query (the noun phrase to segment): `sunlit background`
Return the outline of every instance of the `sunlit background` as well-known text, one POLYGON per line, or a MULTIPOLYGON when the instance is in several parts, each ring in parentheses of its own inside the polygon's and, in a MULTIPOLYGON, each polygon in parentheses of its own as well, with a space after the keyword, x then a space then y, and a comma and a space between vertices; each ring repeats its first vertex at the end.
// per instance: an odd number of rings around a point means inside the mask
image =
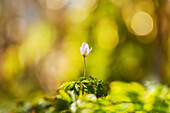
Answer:
POLYGON ((53 95, 58 87, 64 82, 67 81, 75 80, 79 77, 83 76, 83 58, 80 53, 80 47, 83 42, 87 42, 93 49, 86 60, 87 64, 87 74, 109 82, 116 80, 127 81, 125 82, 136 81, 143 84, 147 81, 153 81, 165 84, 170 85, 170 4, 170 0, 1 0, 0 3, 0 106, 4 106, 9 105, 17 100, 24 99, 30 99, 36 96, 49 94, 53 95))

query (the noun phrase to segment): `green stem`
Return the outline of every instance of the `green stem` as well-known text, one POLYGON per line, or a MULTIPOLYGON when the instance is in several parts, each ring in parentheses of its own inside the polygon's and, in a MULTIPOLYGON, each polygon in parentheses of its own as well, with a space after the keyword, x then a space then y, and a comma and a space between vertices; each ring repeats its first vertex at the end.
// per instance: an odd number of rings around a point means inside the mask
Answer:
POLYGON ((85 56, 84 57, 84 79, 86 76, 86 67, 85 56))
MULTIPOLYGON (((86 76, 86 67, 85 56, 83 56, 84 60, 84 79, 86 76)), ((84 95, 84 88, 82 84, 82 95, 84 95)))

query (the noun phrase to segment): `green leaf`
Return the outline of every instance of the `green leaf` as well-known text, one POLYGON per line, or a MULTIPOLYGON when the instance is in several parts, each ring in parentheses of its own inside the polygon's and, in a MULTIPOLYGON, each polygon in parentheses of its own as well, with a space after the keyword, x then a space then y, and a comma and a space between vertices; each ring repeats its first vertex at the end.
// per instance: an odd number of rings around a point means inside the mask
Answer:
POLYGON ((80 85, 76 84, 75 85, 75 89, 74 90, 75 94, 79 95, 80 87, 80 85))
POLYGON ((64 89, 70 85, 75 83, 73 82, 66 82, 62 84, 59 88, 60 89, 64 89))
POLYGON ((73 90, 75 87, 75 83, 71 83, 73 84, 69 84, 65 89, 66 90, 73 90))
POLYGON ((93 76, 89 76, 90 79, 95 80, 93 76))
POLYGON ((103 80, 99 80, 99 83, 104 83, 104 81, 103 80))
POLYGON ((80 85, 76 84, 75 85, 75 89, 78 93, 80 89, 80 85))
POLYGON ((82 84, 85 89, 87 88, 87 85, 86 84, 82 84))
POLYGON ((87 88, 89 92, 90 93, 94 94, 95 92, 94 87, 92 85, 88 85, 90 86, 87 86, 87 88))
POLYGON ((87 85, 91 82, 88 80, 83 80, 81 83, 84 85, 87 85))
POLYGON ((98 80, 99 79, 95 78, 96 82, 98 82, 98 80))
POLYGON ((105 89, 103 85, 102 84, 98 84, 97 89, 96 97, 97 95, 97 97, 101 97, 107 95, 105 93, 105 89))
POLYGON ((87 80, 83 80, 82 83, 89 83, 91 81, 87 80))
POLYGON ((86 80, 86 78, 82 77, 80 77, 78 81, 80 81, 80 82, 84 80, 86 80))
POLYGON ((65 91, 61 90, 60 89, 59 93, 63 100, 65 100, 69 102, 70 103, 72 101, 70 97, 65 91))

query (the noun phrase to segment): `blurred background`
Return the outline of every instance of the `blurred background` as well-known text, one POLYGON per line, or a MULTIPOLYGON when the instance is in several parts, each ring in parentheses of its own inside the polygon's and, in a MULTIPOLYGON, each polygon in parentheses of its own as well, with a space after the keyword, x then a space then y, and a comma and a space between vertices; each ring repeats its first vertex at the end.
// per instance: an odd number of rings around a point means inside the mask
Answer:
POLYGON ((117 80, 126 81, 126 82, 135 81, 139 82, 143 84, 146 81, 153 81, 165 84, 170 85, 170 4, 170 0, 0 0, 0 104, 1 108, 7 105, 11 105, 13 101, 24 99, 31 99, 36 96, 43 96, 47 94, 53 95, 58 87, 64 82, 74 80, 83 76, 83 58, 80 53, 80 47, 83 42, 87 42, 93 49, 86 59, 87 67, 87 76, 90 75, 109 82, 117 80))

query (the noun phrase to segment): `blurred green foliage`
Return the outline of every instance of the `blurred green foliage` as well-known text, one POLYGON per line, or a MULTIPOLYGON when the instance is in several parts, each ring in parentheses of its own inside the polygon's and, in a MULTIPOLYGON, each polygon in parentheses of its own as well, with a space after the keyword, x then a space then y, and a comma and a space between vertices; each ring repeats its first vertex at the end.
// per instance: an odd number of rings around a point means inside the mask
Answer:
MULTIPOLYGON (((95 83, 95 78, 91 77, 90 76, 91 80, 89 80, 81 78, 77 81, 64 83, 57 91, 57 95, 53 97, 47 98, 42 99, 37 102, 32 104, 27 102, 20 102, 18 103, 18 107, 13 110, 9 112, 16 113, 123 113, 128 112, 128 113, 132 112, 139 113, 168 113, 170 110, 170 89, 163 85, 149 84, 145 87, 144 87, 138 83, 134 82, 128 83, 117 81, 111 83, 110 86, 110 91, 104 90, 101 91, 108 92, 110 93, 106 96, 107 95, 100 96, 95 92, 91 92, 91 89, 84 90, 87 93, 83 94, 79 94, 76 87, 75 88, 76 83, 83 83, 81 84, 92 82, 90 83, 95 83)), ((101 82, 100 83, 100 79, 97 83, 98 83, 97 88, 101 82)), ((84 89, 80 89, 82 93, 83 90, 84 89)), ((86 86, 88 86, 87 83, 86 86)))
POLYGON ((90 94, 88 93, 93 94, 94 94, 98 97, 102 97, 107 95, 107 88, 104 84, 104 81, 100 80, 98 80, 98 79, 91 76, 89 76, 89 79, 83 77, 78 80, 79 81, 67 82, 65 83, 61 86, 60 87, 58 90, 63 89, 66 91, 69 90, 74 91, 74 93, 78 95, 82 94, 83 95, 85 93, 90 94))

